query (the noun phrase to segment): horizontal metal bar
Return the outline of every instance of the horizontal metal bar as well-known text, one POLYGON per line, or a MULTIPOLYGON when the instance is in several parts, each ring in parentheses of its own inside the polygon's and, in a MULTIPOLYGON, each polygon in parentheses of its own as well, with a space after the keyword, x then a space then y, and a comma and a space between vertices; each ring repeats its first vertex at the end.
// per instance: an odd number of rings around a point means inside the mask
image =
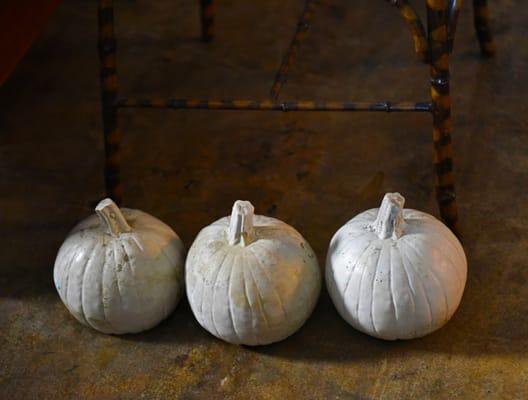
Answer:
POLYGON ((168 100, 154 98, 144 99, 139 99, 119 98, 114 105, 116 108, 146 108, 169 109, 189 109, 212 110, 243 110, 266 111, 332 111, 341 112, 364 111, 397 112, 432 112, 432 106, 431 102, 377 102, 373 103, 365 102, 315 101, 306 100, 300 101, 274 102, 270 100, 209 100, 187 99, 166 99, 168 100))

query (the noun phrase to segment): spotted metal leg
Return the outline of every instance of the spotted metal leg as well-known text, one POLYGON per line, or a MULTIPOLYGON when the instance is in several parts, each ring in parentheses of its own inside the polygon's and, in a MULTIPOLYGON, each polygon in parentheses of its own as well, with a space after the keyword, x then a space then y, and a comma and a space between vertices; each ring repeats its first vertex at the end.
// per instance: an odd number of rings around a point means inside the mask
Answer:
POLYGON ((202 40, 205 42, 209 42, 213 39, 214 33, 214 18, 215 14, 214 7, 214 0, 200 0, 201 27, 202 33, 202 40))
POLYGON ((424 28, 420 18, 414 7, 406 0, 386 0, 391 4, 397 7, 402 17, 403 17, 409 28, 413 39, 415 51, 418 57, 422 62, 426 63, 428 62, 427 55, 428 50, 427 45, 427 41, 424 28))
POLYGON ((482 56, 487 57, 492 57, 495 53, 496 49, 494 44, 490 27, 489 9, 487 4, 487 0, 473 0, 474 12, 474 24, 478 39, 482 56))
POLYGON ((276 74, 270 93, 271 100, 277 101, 282 88, 286 81, 289 70, 293 65, 300 46, 306 37, 309 29, 315 6, 315 0, 305 0, 303 10, 297 24, 295 33, 284 56, 281 64, 276 74))
POLYGON ((460 233, 458 225, 458 215, 455 192, 455 183, 453 169, 453 152, 451 140, 452 124, 449 79, 448 12, 446 0, 427 0, 427 10, 430 51, 431 96, 432 100, 433 129, 435 180, 435 190, 441 216, 446 224, 456 235, 460 237, 460 233))
POLYGON ((99 30, 98 43, 100 62, 100 73, 102 104, 102 117, 104 137, 105 157, 105 183, 107 196, 112 198, 119 205, 122 200, 122 190, 120 178, 120 134, 117 121, 117 108, 115 104, 117 96, 116 45, 114 34, 113 13, 113 7, 112 0, 99 0, 98 11, 98 26, 99 30))
POLYGON ((458 22, 458 18, 460 13, 462 0, 449 0, 450 4, 448 6, 448 21, 447 19, 448 27, 448 49, 451 54, 453 50, 456 30, 458 22))

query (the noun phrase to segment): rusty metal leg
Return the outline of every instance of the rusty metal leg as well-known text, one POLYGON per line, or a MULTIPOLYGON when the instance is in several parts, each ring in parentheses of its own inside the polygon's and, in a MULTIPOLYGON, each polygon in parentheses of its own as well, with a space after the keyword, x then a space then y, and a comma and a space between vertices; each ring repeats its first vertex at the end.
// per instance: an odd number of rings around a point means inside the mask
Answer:
POLYGON ((215 14, 214 7, 214 0, 200 0, 201 29, 202 33, 202 40, 205 42, 209 42, 213 39, 214 31, 214 18, 215 14))
POLYGON ((98 19, 99 31, 98 44, 100 60, 100 73, 102 104, 102 117, 104 136, 105 158, 105 183, 107 196, 112 198, 119 205, 122 200, 122 190, 120 178, 120 134, 117 122, 117 109, 115 105, 117 94, 116 49, 116 44, 114 35, 113 14, 113 5, 111 0, 99 0, 98 11, 98 19))
POLYGON ((430 52, 431 96, 432 100, 434 156, 434 164, 436 176, 435 183, 436 197, 439 205, 441 217, 449 228, 459 237, 458 216, 455 192, 455 185, 453 169, 453 152, 451 140, 452 124, 449 78, 448 23, 448 9, 446 0, 427 0, 427 9, 430 52))
POLYGON ((448 12, 448 49, 450 53, 453 51, 455 35, 458 22, 458 19, 460 12, 462 0, 450 0, 448 12))
POLYGON ((406 0, 386 0, 391 4, 397 7, 401 15, 409 27, 413 39, 415 51, 420 60, 425 63, 428 63, 427 56, 427 41, 424 28, 420 18, 414 7, 406 0))
POLYGON ((294 36, 290 43, 277 72, 270 92, 270 96, 272 100, 276 101, 278 98, 283 85, 285 84, 289 70, 293 65, 299 48, 301 44, 305 39, 307 35, 313 15, 315 6, 315 0, 305 0, 303 10, 297 24, 294 36))
POLYGON ((487 57, 492 57, 496 51, 491 32, 489 19, 489 9, 487 4, 487 0, 473 0, 474 14, 474 24, 478 39, 482 56, 487 57))

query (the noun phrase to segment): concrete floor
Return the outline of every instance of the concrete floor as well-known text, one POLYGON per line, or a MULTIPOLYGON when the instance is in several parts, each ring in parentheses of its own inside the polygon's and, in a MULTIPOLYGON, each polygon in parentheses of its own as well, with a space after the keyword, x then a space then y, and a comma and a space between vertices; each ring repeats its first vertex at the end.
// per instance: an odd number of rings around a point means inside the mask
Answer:
MULTIPOLYGON (((102 335, 77 323, 62 305, 52 283, 53 262, 58 247, 73 224, 90 213, 92 205, 103 196, 102 151, 94 2, 72 1, 64 2, 44 33, 7 84, 0 89, 0 374, 0 399, 64 398, 77 399, 197 398, 272 399, 381 399, 528 398, 528 269, 526 265, 528 242, 528 136, 527 131, 528 9, 521 0, 492 1, 498 56, 492 60, 480 60, 467 1, 460 19, 453 69, 456 168, 461 219, 469 265, 468 282, 460 309, 445 328, 423 339, 391 343, 375 340, 352 329, 338 316, 325 291, 311 319, 297 334, 279 344, 258 348, 238 347, 221 342, 200 328, 184 300, 170 318, 148 333, 118 337, 102 335)), ((358 211, 377 206, 384 192, 396 190, 407 196, 407 206, 437 214, 432 187, 430 115, 411 114, 265 113, 248 112, 157 111, 121 112, 124 156, 125 204, 154 214, 173 226, 188 246, 201 227, 228 213, 234 199, 251 199, 260 213, 273 215, 295 226, 310 242, 323 262, 331 234, 358 211)), ((217 38, 211 45, 200 44, 196 0, 130 1, 118 1, 117 22, 121 91, 131 95, 151 94, 220 98, 266 98, 277 65, 293 30, 302 3, 298 0, 255 2, 219 1, 217 38)), ((384 2, 360 0, 353 7, 343 0, 320 0, 309 36, 281 98, 344 100, 427 100, 428 69, 414 59, 411 39, 398 13, 384 2)))

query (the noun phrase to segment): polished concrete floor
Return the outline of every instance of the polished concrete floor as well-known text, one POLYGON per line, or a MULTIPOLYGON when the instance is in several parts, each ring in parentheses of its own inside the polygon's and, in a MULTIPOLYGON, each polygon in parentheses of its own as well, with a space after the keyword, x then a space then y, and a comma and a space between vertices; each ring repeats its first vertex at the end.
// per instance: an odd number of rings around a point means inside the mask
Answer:
MULTIPOLYGON (((528 9, 521 0, 491 1, 498 56, 490 61, 479 58, 468 1, 463 8, 453 60, 454 148, 461 220, 470 270, 466 290, 459 310, 445 328, 420 340, 384 343, 353 330, 338 315, 324 291, 312 317, 297 334, 278 344, 253 349, 222 343, 200 328, 184 300, 164 323, 143 334, 118 337, 102 335, 77 323, 66 311, 52 285, 52 271, 55 253, 71 226, 90 213, 95 202, 103 197, 103 162, 96 43, 95 2, 65 1, 47 28, 0 94, 0 399, 136 399, 140 398, 225 399, 454 399, 458 398, 519 399, 528 398, 528 100, 528 9)), ((125 205, 150 212, 170 224, 189 246, 202 226, 228 213, 234 199, 251 199, 259 213, 275 216, 295 226, 313 246, 322 265, 332 233, 358 211, 377 206, 386 191, 399 191, 407 197, 407 205, 438 215, 433 193, 431 122, 429 114, 379 114, 168 111, 121 111, 125 205)), ((301 7, 301 0, 255 2, 219 1, 217 39, 207 46, 198 40, 197 1, 126 1, 117 1, 118 61, 121 91, 128 95, 159 94, 166 96, 265 99, 301 7)), ((311 31, 281 98, 286 99, 359 100, 428 100, 428 70, 413 57, 411 37, 397 11, 382 1, 319 0, 311 31)))

